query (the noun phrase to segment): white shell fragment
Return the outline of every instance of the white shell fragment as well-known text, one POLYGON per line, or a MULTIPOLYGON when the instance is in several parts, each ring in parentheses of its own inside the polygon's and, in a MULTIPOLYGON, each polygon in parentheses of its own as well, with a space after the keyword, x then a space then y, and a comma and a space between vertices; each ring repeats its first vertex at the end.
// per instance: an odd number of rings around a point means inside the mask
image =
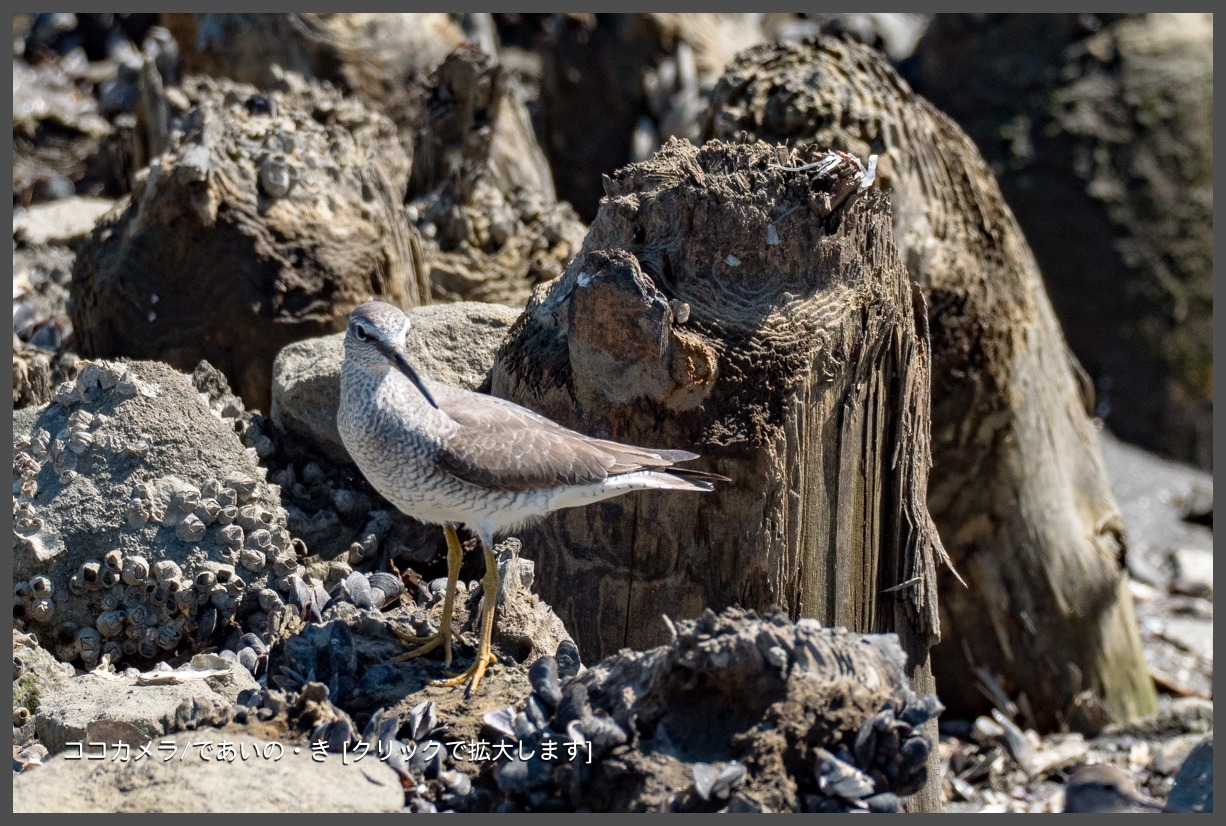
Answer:
POLYGON ((190 662, 173 670, 165 663, 161 663, 151 671, 140 673, 137 679, 136 685, 157 685, 180 684, 226 674, 230 672, 232 667, 228 661, 219 656, 211 654, 199 654, 192 657, 190 662))

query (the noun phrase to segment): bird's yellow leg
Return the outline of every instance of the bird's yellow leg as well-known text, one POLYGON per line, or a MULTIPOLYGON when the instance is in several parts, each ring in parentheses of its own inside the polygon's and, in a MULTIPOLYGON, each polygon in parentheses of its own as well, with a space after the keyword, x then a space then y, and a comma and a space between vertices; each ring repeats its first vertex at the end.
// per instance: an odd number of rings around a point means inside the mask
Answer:
POLYGON ((431 681, 430 685, 452 687, 467 683, 465 697, 471 697, 477 688, 488 665, 497 660, 491 651, 491 642, 495 611, 499 588, 499 578, 496 557, 489 547, 483 547, 485 556, 486 572, 483 581, 483 606, 480 631, 480 641, 474 663, 464 672, 446 679, 431 681))
POLYGON ((409 644, 420 644, 420 647, 393 658, 393 662, 403 661, 417 657, 442 647, 444 652, 444 667, 449 667, 451 662, 452 616, 463 552, 455 528, 448 523, 444 528, 448 549, 448 576, 439 631, 432 636, 422 638, 410 635, 393 628, 393 633, 403 641, 409 644))

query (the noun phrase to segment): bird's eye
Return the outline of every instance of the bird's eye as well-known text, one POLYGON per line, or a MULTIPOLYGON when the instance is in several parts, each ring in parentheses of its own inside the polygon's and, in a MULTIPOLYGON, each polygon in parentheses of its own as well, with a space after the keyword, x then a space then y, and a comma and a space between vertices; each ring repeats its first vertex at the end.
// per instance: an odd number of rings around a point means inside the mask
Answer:
POLYGON ((354 328, 354 332, 356 336, 360 341, 364 341, 368 340, 368 334, 364 326, 355 323, 354 328))

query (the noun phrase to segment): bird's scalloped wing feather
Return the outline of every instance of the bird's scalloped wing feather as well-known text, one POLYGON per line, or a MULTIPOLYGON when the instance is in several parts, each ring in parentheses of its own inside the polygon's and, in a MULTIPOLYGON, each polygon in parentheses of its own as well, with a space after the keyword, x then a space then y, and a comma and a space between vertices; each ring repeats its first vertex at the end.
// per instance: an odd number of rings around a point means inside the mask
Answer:
POLYGON ((486 489, 511 492, 562 486, 600 483, 611 475, 647 468, 665 468, 676 462, 697 458, 695 454, 684 451, 647 449, 584 436, 518 405, 493 397, 473 394, 440 399, 440 408, 461 426, 458 432, 443 444, 437 459, 441 467, 462 480, 486 489))

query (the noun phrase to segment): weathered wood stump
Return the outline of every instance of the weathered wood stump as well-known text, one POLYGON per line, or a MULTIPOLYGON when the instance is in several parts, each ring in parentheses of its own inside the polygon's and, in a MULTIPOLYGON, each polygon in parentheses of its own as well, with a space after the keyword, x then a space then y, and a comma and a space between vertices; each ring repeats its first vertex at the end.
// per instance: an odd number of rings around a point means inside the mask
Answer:
MULTIPOLYGON (((785 170, 821 158, 820 152, 795 155, 780 148, 671 141, 649 162, 626 167, 606 183, 608 193, 581 253, 560 278, 540 288, 498 354, 492 377, 492 391, 589 434, 643 444, 696 450, 704 467, 731 477, 712 494, 634 495, 587 508, 563 511, 521 534, 525 554, 536 560, 540 593, 555 607, 589 661, 626 646, 645 648, 668 638, 662 615, 687 618, 735 604, 752 609, 777 608, 855 630, 898 632, 915 690, 931 690, 928 650, 937 637, 936 566, 944 554, 924 504, 928 463, 928 348, 922 310, 895 250, 887 199, 875 189, 856 194, 862 176, 855 165, 840 158, 823 173, 785 170)), ((930 793, 916 800, 919 808, 936 805, 930 793)))
POLYGON ((100 192, 105 173, 96 159, 99 148, 112 131, 111 125, 99 114, 97 102, 81 91, 73 77, 57 64, 47 64, 34 68, 24 61, 15 60, 13 64, 13 196, 15 205, 25 205, 57 199, 78 192, 100 192))
POLYGON ((580 255, 559 279, 539 289, 496 358, 492 391, 593 435, 702 453, 701 466, 733 478, 710 495, 642 495, 559 514, 522 534, 525 554, 537 560, 540 591, 562 616, 589 661, 625 646, 646 647, 667 639, 662 615, 694 617, 708 607, 775 608, 864 631, 898 631, 913 668, 922 673, 936 630, 935 565, 943 553, 923 503, 927 471, 927 346, 905 270, 895 252, 886 198, 874 190, 854 195, 861 179, 854 165, 840 159, 826 175, 780 169, 813 160, 767 146, 693 145, 673 140, 653 160, 618 171, 580 255))
POLYGON ((187 372, 203 359, 221 369, 249 406, 268 410, 272 361, 288 342, 342 330, 352 307, 373 295, 407 307, 427 302, 429 294, 417 239, 401 213, 409 165, 390 120, 316 83, 299 92, 258 92, 252 87, 220 81, 193 89, 206 100, 172 123, 169 150, 154 161, 122 212, 102 221, 79 250, 72 278, 70 311, 80 353, 92 357, 123 356, 164 360, 187 372))
POLYGON ((1088 725, 1152 712, 1156 698, 1143 660, 1131 597, 1124 582, 1122 525, 1111 494, 1075 361, 1069 354, 1033 257, 988 168, 969 139, 951 120, 909 89, 879 53, 861 45, 824 38, 813 44, 759 46, 738 56, 714 93, 708 137, 724 139, 739 135, 802 146, 833 147, 858 154, 881 153, 877 176, 894 197, 894 231, 903 260, 928 297, 933 353, 932 425, 933 465, 927 503, 954 564, 969 588, 945 572, 940 585, 943 644, 932 652, 942 700, 959 714, 975 714, 990 706, 974 674, 980 668, 996 676, 1032 724, 1052 729, 1069 720, 1088 725))
POLYGON ((1100 413, 1111 431, 1129 441, 1211 469, 1213 438, 1213 95, 1213 18, 1211 14, 1067 15, 937 15, 918 52, 913 81, 918 90, 963 126, 998 174, 1000 185, 1039 262, 1070 346, 1098 384, 1100 413), (1069 228, 1075 228, 1077 244, 1069 244, 1069 228))
POLYGON ((31 346, 14 336, 12 361, 13 367, 13 405, 15 409, 32 405, 41 405, 51 400, 54 388, 52 381, 52 359, 54 354, 31 346))
POLYGON ((522 307, 534 286, 555 277, 581 246, 585 227, 568 204, 558 201, 548 161, 537 143, 522 88, 491 54, 495 47, 480 32, 482 22, 493 25, 486 15, 466 15, 474 34, 469 38, 451 14, 177 14, 165 16, 176 32, 196 44, 185 51, 185 63, 191 69, 281 88, 300 75, 328 81, 392 120, 402 145, 413 159, 405 212, 420 232, 433 299, 441 301, 485 301, 522 307), (282 71, 273 69, 267 49, 271 40, 282 71), (488 41, 479 48, 465 41, 488 41))
POLYGON ((422 88, 421 115, 413 130, 414 161, 409 189, 409 214, 422 235, 433 297, 439 301, 472 300, 523 306, 535 286, 556 277, 582 244, 585 227, 568 203, 558 201, 547 159, 538 146, 521 89, 501 66, 483 50, 461 46, 446 58, 422 88))

